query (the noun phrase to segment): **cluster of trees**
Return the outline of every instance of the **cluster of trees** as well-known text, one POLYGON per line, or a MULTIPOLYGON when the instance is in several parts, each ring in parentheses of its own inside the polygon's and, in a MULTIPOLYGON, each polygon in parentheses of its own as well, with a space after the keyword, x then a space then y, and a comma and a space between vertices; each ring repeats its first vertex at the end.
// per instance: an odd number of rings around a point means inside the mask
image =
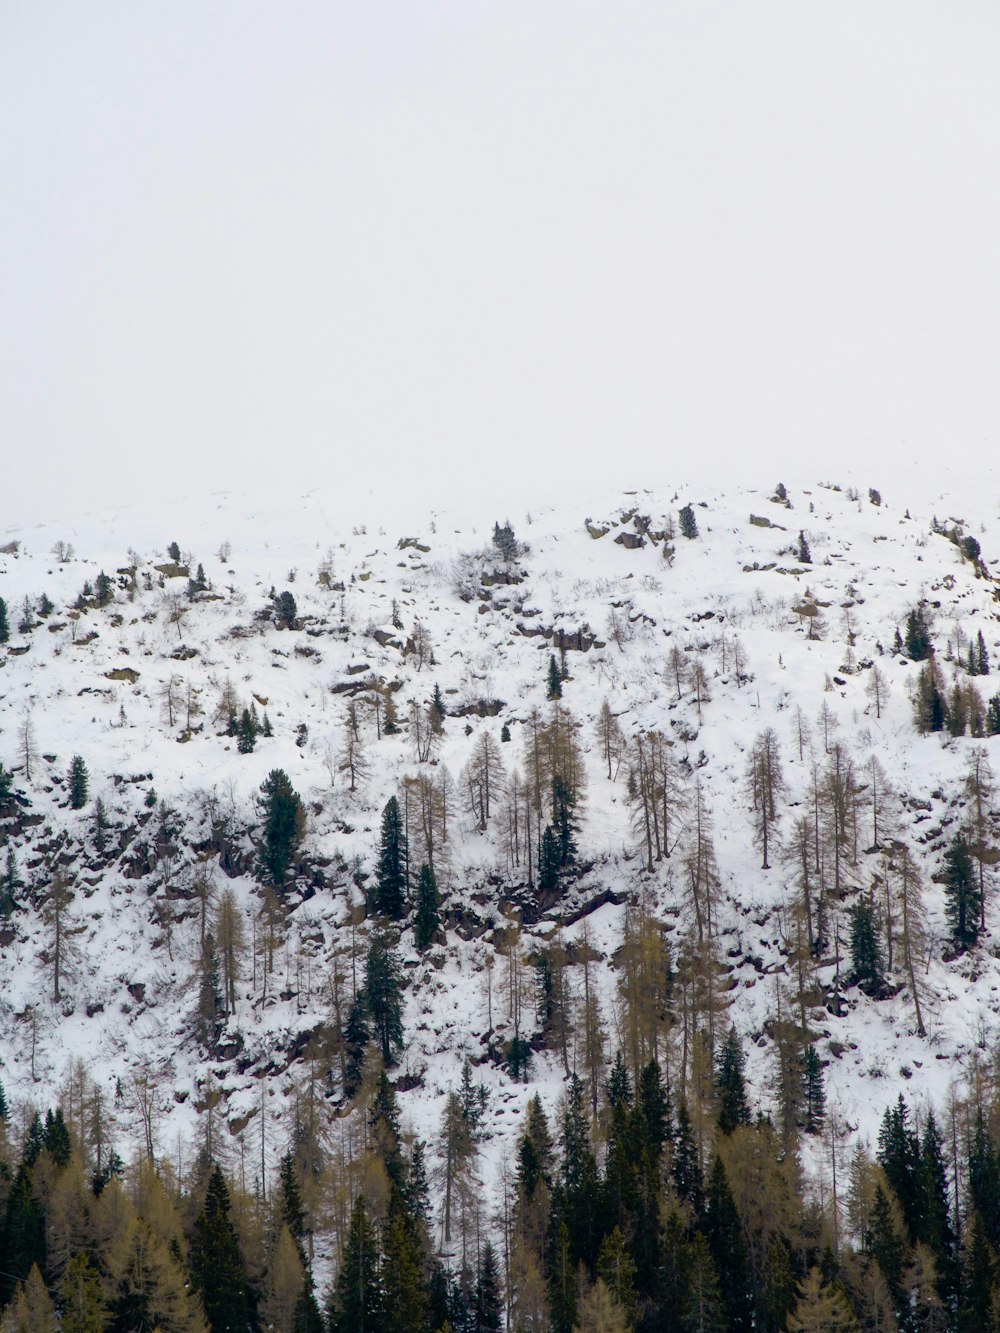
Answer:
POLYGON ((952 1100, 945 1129, 930 1109, 917 1117, 901 1095, 885 1112, 875 1151, 862 1142, 847 1163, 832 1125, 815 1179, 807 1183, 797 1151, 747 1098, 742 1042, 731 1028, 708 1070, 709 1101, 701 1128, 654 1056, 636 1068, 624 1050, 602 1068, 596 1110, 584 1080, 571 1072, 555 1116, 531 1097, 516 1149, 487 1198, 480 1160, 488 1098, 466 1062, 459 1087, 448 1094, 433 1148, 405 1132, 396 1090, 381 1063, 369 1060, 337 1150, 305 1096, 287 1149, 269 1172, 264 1157, 228 1170, 219 1159, 224 1139, 213 1126, 214 1097, 207 1094, 200 1142, 182 1170, 148 1148, 127 1166, 112 1147, 105 1096, 77 1064, 66 1086, 64 1107, 30 1116, 18 1145, 0 1087, 0 1328, 11 1333, 131 1333, 143 1327, 194 1333, 501 1333, 862 1333, 996 1333, 1000 1301, 1000 1104, 990 1079, 978 1077, 966 1102, 952 1100), (329 1249, 335 1262, 327 1289, 316 1290, 314 1260, 329 1249))

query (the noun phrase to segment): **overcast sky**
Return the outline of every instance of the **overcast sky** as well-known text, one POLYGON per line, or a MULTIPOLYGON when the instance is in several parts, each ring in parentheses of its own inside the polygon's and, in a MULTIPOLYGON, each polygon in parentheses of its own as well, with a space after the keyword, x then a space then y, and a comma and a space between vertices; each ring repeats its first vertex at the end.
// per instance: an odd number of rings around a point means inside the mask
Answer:
POLYGON ((269 3, 0 0, 0 529, 136 496, 239 487, 484 487, 519 478, 526 494, 552 491, 561 472, 627 486, 698 474, 829 476, 860 462, 884 488, 894 468, 943 454, 985 463, 1000 446, 1000 9, 995 0, 678 3, 429 0, 269 3))

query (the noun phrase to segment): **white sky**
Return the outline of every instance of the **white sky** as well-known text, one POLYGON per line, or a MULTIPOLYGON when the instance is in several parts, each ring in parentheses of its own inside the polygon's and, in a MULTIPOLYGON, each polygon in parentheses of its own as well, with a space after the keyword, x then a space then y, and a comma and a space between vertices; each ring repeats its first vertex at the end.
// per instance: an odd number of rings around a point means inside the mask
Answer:
POLYGON ((0 529, 94 506, 199 489, 341 486, 361 491, 520 486, 526 496, 552 491, 560 474, 629 486, 706 472, 774 479, 806 469, 837 480, 844 465, 862 464, 886 490, 894 470, 943 455, 986 463, 1000 442, 1000 5, 958 0, 596 3, 535 0, 370 0, 295 4, 1 0, 0 26, 0 529))

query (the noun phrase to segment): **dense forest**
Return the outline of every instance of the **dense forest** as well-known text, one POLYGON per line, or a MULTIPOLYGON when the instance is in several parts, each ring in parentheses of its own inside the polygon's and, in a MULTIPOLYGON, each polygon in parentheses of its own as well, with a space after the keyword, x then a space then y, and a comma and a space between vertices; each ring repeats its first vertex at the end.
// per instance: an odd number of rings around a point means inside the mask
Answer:
MULTIPOLYGON (((824 1174, 805 1192, 795 1129, 750 1111, 741 1042, 731 1026, 712 1061, 700 1035, 696 1103, 673 1094, 655 1055, 637 1067, 621 1054, 591 1083, 572 1073, 554 1119, 532 1097, 514 1156, 503 1164, 501 1195, 494 1210, 485 1205, 477 1163, 488 1101, 468 1065, 438 1129, 441 1169, 429 1175, 425 1143, 402 1133, 396 1093, 377 1049, 371 1049, 343 1136, 331 1144, 316 1105, 302 1104, 294 1138, 268 1191, 253 1160, 220 1169, 211 1106, 206 1109, 203 1141, 181 1174, 168 1158, 141 1155, 126 1166, 107 1140, 106 1107, 83 1066, 74 1069, 63 1108, 34 1115, 17 1145, 2 1100, 2 1329, 18 1333, 280 1329, 294 1333, 538 1331, 604 1333, 632 1330, 827 1333, 833 1330, 986 1331, 1000 1327, 1000 1138, 994 1070, 983 1068, 973 1099, 951 1101, 945 1121, 914 1117, 902 1094, 885 1112, 874 1154, 860 1145, 840 1170, 832 1135, 824 1174), (317 1290, 312 1259, 319 1231, 335 1237, 336 1263, 325 1290, 317 1290)), ((806 1059, 795 1068, 801 1128, 824 1143, 824 1102, 820 1072, 806 1059)))

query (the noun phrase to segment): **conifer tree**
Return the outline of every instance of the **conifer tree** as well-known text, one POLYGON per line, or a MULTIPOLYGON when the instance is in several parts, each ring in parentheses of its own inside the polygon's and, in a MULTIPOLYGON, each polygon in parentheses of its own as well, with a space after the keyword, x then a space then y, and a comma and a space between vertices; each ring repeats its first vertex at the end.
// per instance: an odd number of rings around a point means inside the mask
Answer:
POLYGON ((419 1236, 406 1212, 399 1190, 391 1192, 388 1218, 382 1228, 382 1248, 380 1271, 386 1333, 401 1333, 426 1328, 430 1298, 425 1264, 419 1236))
POLYGON ((957 948, 963 951, 975 944, 978 938, 981 907, 978 888, 969 847, 964 835, 960 830, 953 837, 944 857, 946 912, 952 931, 952 938, 957 948))
POLYGON ((102 1333, 109 1325, 109 1313, 104 1293, 101 1274, 85 1249, 77 1249, 71 1257, 62 1278, 59 1288, 62 1333, 102 1333))
POLYGON ((554 654, 550 654, 547 672, 547 699, 552 700, 562 698, 562 679, 557 660, 554 654))
POLYGON ((806 1133, 817 1133, 821 1129, 825 1114, 825 1095, 822 1065, 814 1043, 810 1042, 806 1047, 802 1069, 803 1101, 806 1133))
POLYGON ((0 881, 0 915, 9 916, 17 907, 17 890, 23 886, 18 863, 13 846, 8 844, 4 868, 0 881))
POLYGON ((797 556, 799 563, 808 564, 812 563, 811 551, 806 537, 804 531, 800 530, 798 539, 797 556))
POLYGON ((998 1272, 996 1256, 987 1239, 981 1218, 975 1211, 969 1220, 962 1269, 961 1298, 959 1303, 957 1327, 960 1333, 996 1333, 998 1325, 995 1315, 998 1272))
POLYGON ((5 1314, 3 1322, 3 1333, 59 1333, 60 1327, 53 1303, 37 1264, 31 1269, 24 1281, 18 1284, 12 1305, 5 1314))
POLYGON ((688 539, 695 539, 698 535, 698 530, 696 518, 691 504, 687 504, 679 510, 679 517, 680 529, 683 536, 688 539))
POLYGON ((331 1308, 329 1312, 330 1333, 383 1333, 384 1303, 378 1267, 379 1252, 375 1232, 368 1213, 364 1195, 360 1194, 355 1202, 331 1308))
POLYGON ((718 1122, 720 1131, 725 1135, 730 1135, 739 1125, 749 1125, 751 1117, 746 1095, 745 1072, 746 1057, 739 1037, 734 1026, 731 1026, 718 1057, 716 1078, 719 1102, 718 1122))
POLYGON ((417 894, 417 903, 414 921, 414 932, 416 948, 423 953, 430 945, 440 925, 440 903, 434 875, 429 865, 425 863, 421 866, 417 894))
POLYGON ((237 728, 237 751, 242 754, 248 754, 254 752, 257 735, 257 728, 249 709, 243 708, 237 728))
POLYGON ((283 1154, 279 1166, 279 1212, 281 1221, 287 1226, 290 1234, 299 1250, 300 1256, 304 1266, 306 1259, 304 1241, 306 1232, 305 1221, 305 1214, 294 1154, 290 1151, 283 1154))
POLYGON ((376 872, 375 907, 379 913, 392 919, 399 919, 404 914, 406 890, 407 837, 398 801, 395 796, 391 796, 383 809, 378 860, 376 872))
POLYGON ((7 605, 4 599, 0 597, 0 644, 7 643, 10 636, 8 612, 7 605))
POLYGON ((305 814, 301 800, 283 769, 273 769, 261 786, 264 802, 264 843, 262 854, 264 878, 280 892, 284 887, 287 874, 304 827, 305 814))
POLYGON ((354 999, 350 1007, 343 1029, 343 1040, 345 1049, 344 1070, 344 1092, 346 1097, 353 1097, 361 1084, 364 1068, 366 1047, 372 1036, 367 1009, 365 994, 362 989, 354 999))
POLYGON ((502 1326, 502 1303, 499 1271, 496 1252, 488 1239, 483 1245, 477 1277, 475 1307, 475 1333, 501 1333, 502 1326))
POLYGON ((852 980, 860 989, 873 998, 881 998, 885 990, 884 962, 880 937, 874 906, 870 901, 859 899, 850 910, 850 948, 852 963, 852 980))
POLYGON ((401 985, 401 971, 398 958, 386 935, 377 932, 372 939, 367 959, 364 988, 367 1011, 372 1024, 373 1034, 379 1045, 385 1066, 391 1066, 403 1044, 401 985))
POLYGON ((85 762, 80 755, 75 755, 71 762, 69 773, 69 788, 70 808, 75 809, 81 809, 86 804, 88 797, 89 777, 85 762))
POLYGON ((704 1185, 702 1167, 686 1102, 682 1100, 678 1108, 677 1128, 671 1167, 671 1175, 679 1198, 688 1204, 696 1214, 701 1212, 704 1204, 704 1185))
POLYGON ((724 1304, 731 1333, 749 1333, 753 1326, 753 1320, 749 1261, 741 1221, 735 1205, 726 1172, 720 1157, 716 1155, 707 1185, 704 1230, 720 1279, 724 1304))
POLYGON ((857 1333, 858 1325, 857 1320, 840 1285, 825 1282, 819 1268, 812 1267, 803 1282, 796 1307, 787 1322, 788 1333, 857 1333))
POLYGON ((598 1213, 600 1183, 597 1166, 589 1136, 589 1117, 586 1111, 584 1087, 576 1073, 570 1076, 562 1115, 560 1141, 562 1160, 559 1182, 553 1193, 553 1211, 564 1219, 567 1227, 573 1270, 580 1261, 590 1266, 595 1262, 601 1236, 601 1220, 598 1213))
POLYGON ((679 1326, 687 1333, 730 1333, 718 1270, 705 1235, 698 1230, 690 1244, 686 1246, 682 1322, 679 1326))
POLYGON ((215 1165, 212 1170, 203 1205, 195 1221, 190 1256, 191 1275, 194 1287, 200 1294, 211 1333, 241 1333, 257 1327, 255 1304, 252 1298, 235 1228, 230 1215, 231 1207, 228 1189, 219 1166, 215 1165))
POLYGON ((911 660, 918 661, 925 660, 930 655, 931 647, 930 635, 923 606, 917 606, 908 613, 904 638, 903 642, 906 654, 911 660))

